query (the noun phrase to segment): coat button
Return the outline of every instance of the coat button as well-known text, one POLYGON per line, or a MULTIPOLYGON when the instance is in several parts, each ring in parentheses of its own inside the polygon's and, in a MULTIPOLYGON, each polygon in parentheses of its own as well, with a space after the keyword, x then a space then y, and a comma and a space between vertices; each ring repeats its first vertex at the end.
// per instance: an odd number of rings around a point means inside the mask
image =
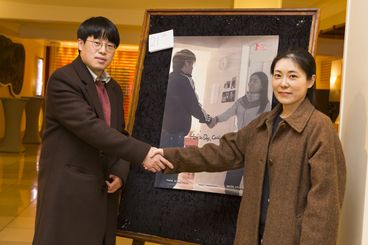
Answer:
POLYGON ((269 159, 269 165, 272 166, 273 164, 273 160, 271 159, 269 159))

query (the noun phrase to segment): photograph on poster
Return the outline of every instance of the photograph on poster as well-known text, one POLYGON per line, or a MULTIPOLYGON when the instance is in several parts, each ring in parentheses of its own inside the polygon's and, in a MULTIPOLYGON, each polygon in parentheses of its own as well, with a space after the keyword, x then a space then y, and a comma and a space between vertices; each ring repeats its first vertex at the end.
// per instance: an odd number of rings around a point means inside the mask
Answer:
MULTIPOLYGON (((171 61, 160 142, 160 147, 184 147, 195 145, 200 147, 207 143, 218 144, 220 137, 225 133, 237 131, 246 125, 261 113, 271 109, 272 94, 270 68, 272 60, 277 54, 279 39, 278 35, 266 35, 264 36, 182 36, 174 38, 174 47, 172 51, 171 61)), ((155 187, 209 192, 234 195, 242 195, 243 169, 238 169, 216 173, 181 173, 177 175, 166 175, 158 173, 155 178, 155 187)))

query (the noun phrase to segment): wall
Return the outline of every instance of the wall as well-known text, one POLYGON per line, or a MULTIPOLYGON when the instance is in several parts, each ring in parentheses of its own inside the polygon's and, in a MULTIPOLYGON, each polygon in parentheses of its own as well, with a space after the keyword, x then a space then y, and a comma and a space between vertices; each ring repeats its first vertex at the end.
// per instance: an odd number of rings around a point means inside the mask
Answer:
POLYGON ((338 25, 344 23, 346 18, 346 0, 325 0, 315 6, 320 9, 321 17, 320 29, 322 30, 330 28, 334 25, 338 25))
POLYGON ((212 8, 231 8, 233 4, 232 0, 200 0, 172 1, 168 0, 152 1, 148 0, 132 1, 110 1, 107 5, 105 2, 96 0, 84 1, 72 1, 74 0, 62 1, 58 0, 52 1, 18 1, 0 0, 0 31, 10 34, 15 34, 23 38, 43 38, 49 40, 75 40, 75 32, 79 23, 92 16, 105 16, 112 20, 118 26, 121 36, 121 43, 137 45, 140 41, 141 33, 141 27, 146 9, 189 9, 212 8))
POLYGON ((317 56, 321 55, 324 56, 331 56, 343 58, 343 52, 344 40, 338 39, 332 39, 322 38, 318 38, 317 43, 317 56))
POLYGON ((368 110, 368 84, 366 74, 368 63, 368 32, 364 30, 368 19, 367 11, 368 7, 368 0, 348 0, 347 5, 347 16, 344 55, 343 80, 340 121, 340 134, 344 150, 347 163, 347 183, 340 230, 339 245, 364 245, 368 244, 368 181, 367 155, 368 133, 368 122, 367 118, 368 110))
POLYGON ((263 1, 255 0, 234 0, 234 8, 280 8, 282 4, 282 0, 261 0, 263 1))

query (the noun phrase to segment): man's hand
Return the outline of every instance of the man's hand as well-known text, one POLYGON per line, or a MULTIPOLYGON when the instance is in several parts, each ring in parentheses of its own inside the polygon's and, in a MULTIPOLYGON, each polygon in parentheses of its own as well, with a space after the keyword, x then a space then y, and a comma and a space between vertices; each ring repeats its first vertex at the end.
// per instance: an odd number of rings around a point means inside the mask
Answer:
POLYGON ((217 123, 218 121, 217 117, 213 117, 209 123, 207 123, 207 125, 209 128, 213 128, 217 123))
POLYGON ((166 169, 166 167, 173 169, 174 167, 170 162, 163 157, 163 151, 162 149, 158 149, 154 147, 151 147, 147 155, 142 164, 143 164, 144 169, 155 173, 160 171, 166 169))
POLYGON ((110 174, 109 179, 110 177, 110 181, 105 181, 108 187, 108 193, 113 193, 122 187, 122 180, 117 176, 110 174))

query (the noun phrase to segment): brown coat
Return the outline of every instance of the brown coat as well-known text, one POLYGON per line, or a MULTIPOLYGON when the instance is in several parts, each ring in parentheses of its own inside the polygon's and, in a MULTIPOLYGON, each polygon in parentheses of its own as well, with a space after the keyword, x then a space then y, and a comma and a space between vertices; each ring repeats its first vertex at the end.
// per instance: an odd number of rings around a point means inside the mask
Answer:
POLYGON ((111 128, 106 125, 103 118, 103 113, 92 77, 79 56, 73 63, 58 70, 52 75, 48 83, 46 98, 46 125, 43 137, 42 149, 39 163, 38 192, 34 245, 111 245, 115 244, 115 237, 118 203, 118 193, 108 194, 105 182, 110 174, 118 175, 124 181, 128 173, 129 163, 141 163, 146 155, 150 146, 127 136, 124 130, 124 122, 122 110, 122 95, 119 85, 112 79, 106 86, 111 105, 111 128))
POLYGON ((220 141, 220 145, 208 144, 201 148, 191 147, 184 149, 175 148, 164 150, 164 156, 175 165, 175 171, 180 172, 221 171, 235 168, 244 167, 244 190, 238 217, 235 244, 258 245, 258 233, 263 180, 265 165, 268 161, 270 181, 270 189, 269 204, 263 240, 263 245, 293 245, 297 244, 310 245, 331 245, 336 244, 340 211, 343 201, 345 187, 346 167, 341 145, 330 119, 315 109, 308 99, 305 99, 296 111, 286 119, 282 120, 272 140, 272 122, 281 109, 280 105, 271 111, 263 114, 253 121, 246 127, 237 132, 224 135, 220 141))

